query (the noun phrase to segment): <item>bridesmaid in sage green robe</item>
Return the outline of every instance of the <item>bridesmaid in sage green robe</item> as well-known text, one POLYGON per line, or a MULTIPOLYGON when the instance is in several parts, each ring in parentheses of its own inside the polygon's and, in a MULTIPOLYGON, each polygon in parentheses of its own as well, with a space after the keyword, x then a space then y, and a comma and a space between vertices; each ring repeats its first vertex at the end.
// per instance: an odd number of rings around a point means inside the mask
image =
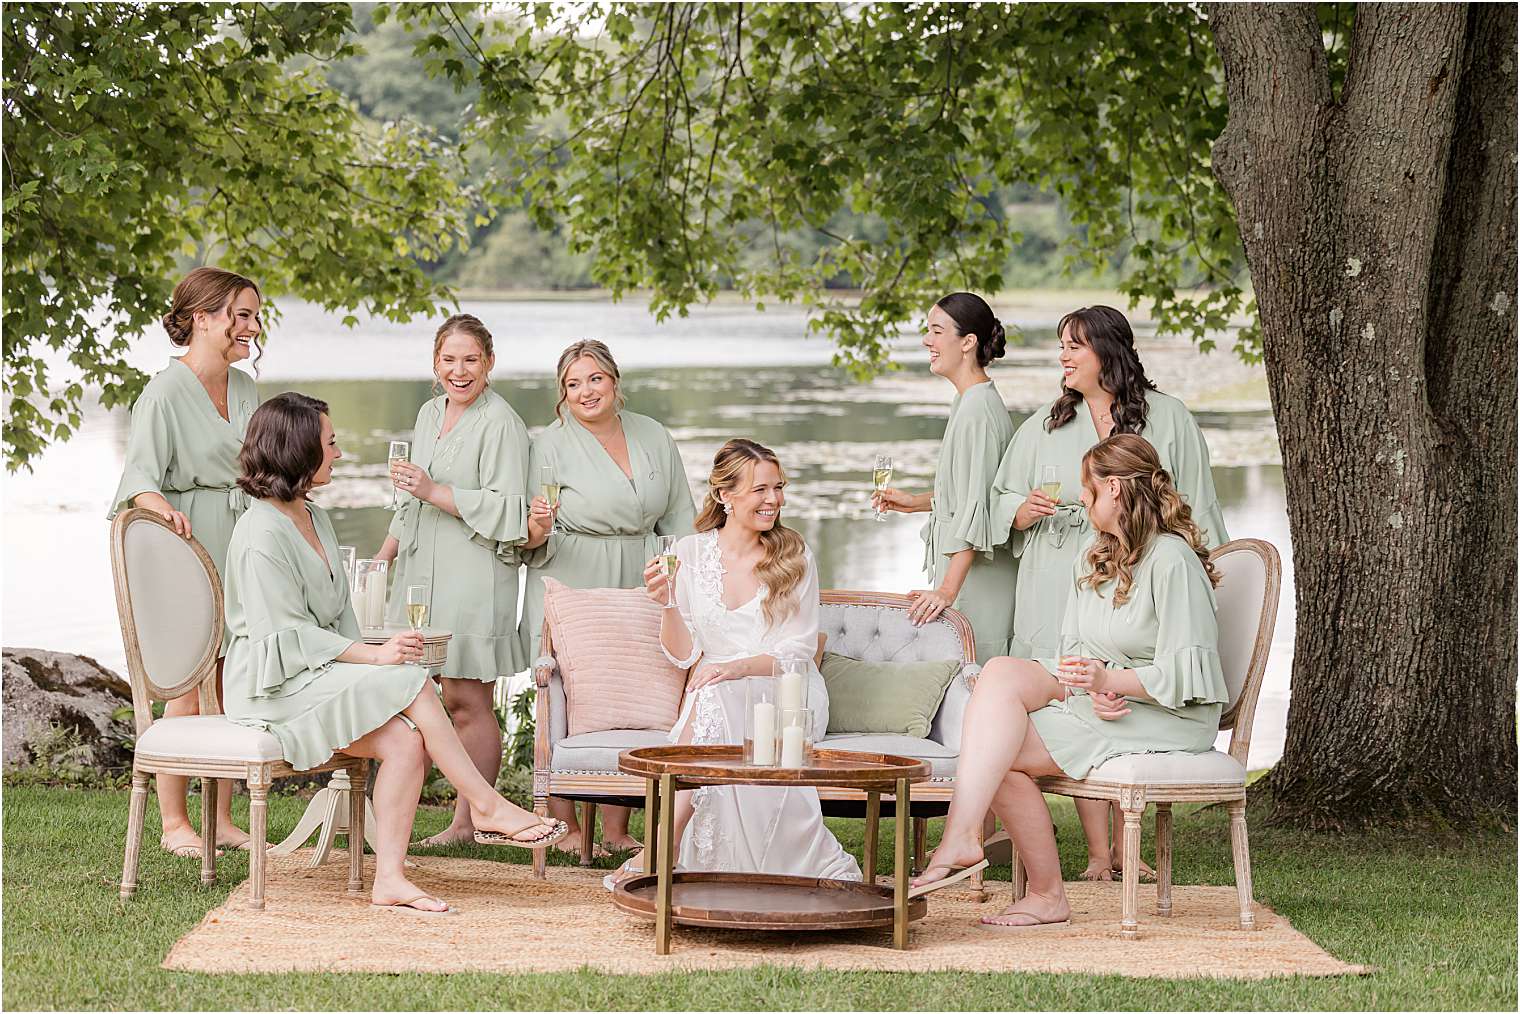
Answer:
MULTIPOLYGON (((1090 411, 1079 405, 1073 418, 1052 432, 1046 428, 1054 400, 1022 422, 1004 456, 991 490, 992 525, 999 533, 1011 531, 1009 550, 1019 558, 1016 603, 1009 655, 1020 658, 1055 657, 1074 567, 1093 532, 1079 499, 1082 457, 1099 439, 1090 411), (1012 527, 1014 517, 1030 492, 1040 487, 1046 466, 1057 469, 1060 503, 1054 515, 1042 517, 1024 531, 1012 527)), ((1211 474, 1208 451, 1201 429, 1180 400, 1156 391, 1147 391, 1145 424, 1139 433, 1153 446, 1212 549, 1229 540, 1211 474)))
POLYGON ((973 626, 978 663, 1008 653, 1008 640, 1014 627, 1014 600, 1018 562, 1008 548, 1008 525, 996 525, 989 509, 988 495, 1001 460, 1015 433, 1009 413, 991 380, 969 388, 954 399, 937 463, 929 519, 920 533, 925 546, 924 567, 935 587, 940 584, 954 554, 969 549, 976 553, 953 607, 967 617, 973 626))
POLYGON ((626 475, 599 442, 568 410, 532 440, 529 475, 536 479, 541 466, 550 465, 561 488, 555 533, 542 545, 522 553, 527 565, 525 599, 520 634, 526 659, 536 659, 542 634, 544 578, 552 578, 572 588, 641 588, 645 564, 656 554, 657 536, 690 534, 696 511, 678 448, 668 430, 654 419, 626 410, 618 412, 627 444, 631 475, 626 475))
MULTIPOLYGON (((1128 754, 1170 751, 1205 752, 1213 747, 1228 692, 1219 657, 1215 592, 1196 553, 1184 539, 1174 534, 1157 535, 1133 569, 1133 582, 1125 604, 1113 605, 1114 581, 1096 589, 1078 586, 1076 571, 1068 576, 1063 634, 1080 639, 1083 656, 1100 659, 1109 670, 1131 669, 1150 698, 1126 697, 1130 713, 1115 721, 1094 716, 1091 696, 1078 692, 1033 712, 1029 716, 1051 756, 1069 778, 1080 779, 1109 759, 1128 754)), ((1058 675, 1054 654, 1037 660, 1054 675, 1058 675)))
POLYGON ((529 436, 522 419, 503 397, 487 386, 465 410, 449 432, 440 437, 448 395, 442 395, 422 405, 417 417, 410 461, 427 472, 434 484, 451 487, 458 517, 407 494, 388 531, 397 544, 396 570, 387 611, 391 625, 406 625, 406 587, 424 578, 431 584, 431 604, 426 625, 452 632, 443 677, 491 682, 527 668, 528 656, 520 650, 517 635, 519 545, 528 537, 526 517, 529 436))
POLYGON ((202 544, 222 574, 235 523, 249 505, 249 498, 236 486, 237 460, 249 420, 259 403, 254 380, 241 370, 227 370, 228 418, 223 418, 191 367, 176 359, 149 381, 133 408, 124 465, 110 516, 131 507, 133 498, 143 493, 158 492, 190 521, 192 536, 202 544))
POLYGON ((347 577, 337 565, 338 546, 329 518, 321 508, 308 504, 317 535, 329 562, 323 561, 291 522, 275 506, 258 499, 238 524, 230 545, 230 565, 226 575, 225 615, 230 636, 225 677, 225 713, 234 722, 270 731, 280 742, 286 759, 296 770, 308 770, 410 707, 427 680, 427 671, 419 665, 370 665, 335 660, 362 636, 351 605, 347 577))

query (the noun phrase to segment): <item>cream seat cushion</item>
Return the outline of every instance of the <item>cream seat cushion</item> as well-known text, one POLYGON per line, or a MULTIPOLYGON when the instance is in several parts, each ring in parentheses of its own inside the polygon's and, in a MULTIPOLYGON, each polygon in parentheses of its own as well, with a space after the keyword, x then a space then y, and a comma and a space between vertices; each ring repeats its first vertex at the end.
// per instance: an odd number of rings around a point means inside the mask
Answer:
POLYGON ((1152 785, 1197 783, 1245 785, 1246 769, 1233 758, 1215 749, 1202 753, 1175 751, 1133 754, 1113 758, 1089 772, 1085 780, 1089 783, 1148 784, 1152 785))
POLYGON ((283 760, 283 752, 279 741, 266 731, 235 724, 224 717, 196 715, 158 719, 136 741, 135 752, 139 759, 166 757, 262 762, 283 760))

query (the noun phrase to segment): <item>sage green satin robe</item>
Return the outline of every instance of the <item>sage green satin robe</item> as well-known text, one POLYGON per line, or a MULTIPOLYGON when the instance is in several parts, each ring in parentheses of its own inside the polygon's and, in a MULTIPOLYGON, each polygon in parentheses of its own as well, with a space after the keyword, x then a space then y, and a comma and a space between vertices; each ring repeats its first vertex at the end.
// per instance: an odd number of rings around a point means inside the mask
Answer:
POLYGON ((442 676, 493 682, 527 668, 528 658, 520 651, 516 633, 519 581, 519 546, 526 540, 529 439, 525 424, 504 398, 488 387, 470 404, 448 433, 440 437, 447 397, 442 395, 424 404, 418 413, 410 460, 426 470, 433 482, 451 487, 458 517, 403 493, 404 506, 393 519, 389 532, 400 544, 388 600, 387 619, 392 625, 406 625, 406 587, 424 578, 431 582, 431 603, 426 626, 452 632, 442 676))
POLYGON ((225 714, 234 722, 270 731, 280 742, 286 759, 297 771, 314 767, 342 748, 401 714, 423 688, 428 675, 420 665, 381 666, 335 661, 360 635, 346 576, 339 565, 337 539, 323 509, 307 504, 328 562, 321 558, 288 517, 267 501, 259 500, 240 518, 231 540, 225 580, 225 612, 229 641, 223 679, 225 714))
MULTIPOLYGON (((1009 655, 1025 658, 1054 656, 1072 573, 1093 533, 1080 499, 1081 458, 1099 439, 1087 406, 1079 404, 1075 417, 1052 433, 1045 428, 1053 401, 1022 422, 1002 461, 991 494, 992 525, 1000 532, 1011 532, 1009 548, 1019 559, 1016 606, 1009 655), (1013 518, 1031 490, 1039 486, 1045 465, 1057 467, 1061 483, 1058 512, 1021 531, 1012 529, 1013 518)), ((1205 534, 1208 547, 1214 548, 1229 540, 1210 469, 1208 450, 1199 426, 1180 400, 1158 392, 1148 392, 1146 422, 1140 434, 1151 443, 1205 534)))
POLYGON ((994 526, 989 509, 989 494, 1002 457, 1015 432, 1010 417, 993 383, 989 380, 955 396, 937 464, 931 504, 931 517, 920 532, 925 546, 924 568, 937 588, 955 553, 971 548, 976 554, 954 605, 973 625, 978 662, 1006 654, 1013 625, 1017 561, 1008 549, 1008 528, 994 526))
POLYGON ((644 565, 655 555, 658 535, 683 535, 692 532, 695 507, 678 448, 668 430, 657 420, 625 410, 619 414, 627 441, 632 477, 625 475, 593 435, 571 416, 554 421, 533 440, 530 470, 537 496, 540 465, 551 464, 561 485, 558 527, 563 530, 542 545, 522 554, 527 565, 524 608, 519 634, 527 658, 537 658, 542 631, 544 578, 551 577, 573 588, 632 588, 642 585, 644 565))
MULTIPOLYGON (((1111 722, 1095 717, 1090 696, 1080 693, 1031 713, 1032 723, 1055 761, 1070 778, 1082 778, 1105 761, 1126 754, 1172 751, 1204 752, 1212 748, 1228 691, 1219 657, 1215 593, 1195 552, 1178 535, 1159 535, 1134 568, 1131 590, 1124 605, 1113 606, 1114 580, 1099 589, 1078 586, 1075 572, 1068 578, 1063 633, 1079 639, 1083 656, 1102 660, 1109 669, 1132 669, 1152 700, 1129 699, 1130 714, 1111 722)), ((1039 659, 1054 675, 1056 657, 1039 659)))

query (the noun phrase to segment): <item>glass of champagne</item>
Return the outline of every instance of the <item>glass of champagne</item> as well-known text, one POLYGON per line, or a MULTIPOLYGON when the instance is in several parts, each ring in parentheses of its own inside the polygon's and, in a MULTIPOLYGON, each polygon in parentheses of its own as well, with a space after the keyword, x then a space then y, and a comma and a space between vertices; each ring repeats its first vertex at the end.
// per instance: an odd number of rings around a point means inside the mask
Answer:
POLYGON ((1043 494, 1053 501, 1059 502, 1062 485, 1058 466, 1052 465, 1045 465, 1042 470, 1040 489, 1043 494))
MULTIPOLYGON (((540 469, 540 481, 542 495, 552 509, 558 508, 561 488, 552 465, 543 465, 540 469)), ((558 526, 556 514, 551 523, 550 535, 561 532, 558 526)))
MULTIPOLYGON (((1076 634, 1063 633, 1060 638, 1060 643, 1058 659, 1058 666, 1083 661, 1085 648, 1080 638, 1076 634)), ((1068 681, 1069 674, 1058 671, 1057 680, 1072 693, 1084 692, 1071 686, 1068 681)))
MULTIPOLYGON (((399 441, 390 441, 388 452, 388 470, 399 463, 409 461, 410 451, 410 442, 399 441)), ((399 510, 402 505, 399 500, 400 489, 395 486, 393 477, 393 488, 391 501, 385 509, 391 511, 399 510)))
MULTIPOLYGON (((893 464, 892 459, 889 455, 878 454, 875 458, 872 476, 873 482, 873 489, 878 493, 887 488, 890 484, 893 471, 893 464)), ((878 522, 885 522, 885 512, 878 507, 874 507, 874 520, 878 522)))
POLYGON ((661 563, 661 570, 667 580, 667 599, 664 608, 674 608, 676 603, 674 577, 678 563, 676 548, 677 536, 663 535, 658 537, 658 553, 661 563))
POLYGON ((430 583, 424 580, 416 583, 409 584, 407 588, 407 617, 410 628, 414 630, 421 630, 426 624, 428 617, 430 602, 430 583))

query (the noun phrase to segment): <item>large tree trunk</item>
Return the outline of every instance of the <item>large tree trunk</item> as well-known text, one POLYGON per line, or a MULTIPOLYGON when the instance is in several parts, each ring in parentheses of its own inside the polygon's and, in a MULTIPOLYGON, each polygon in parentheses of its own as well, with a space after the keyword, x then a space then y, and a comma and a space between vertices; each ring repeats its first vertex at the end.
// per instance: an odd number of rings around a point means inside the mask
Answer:
POLYGON ((1514 810, 1516 798, 1516 11, 1514 5, 1357 5, 1345 86, 1334 96, 1315 10, 1310 5, 1218 4, 1208 14, 1228 80, 1229 122, 1214 148, 1214 171, 1234 202, 1259 305, 1266 367, 1283 457, 1297 587, 1297 640, 1285 754, 1270 778, 1277 816, 1303 825, 1334 826, 1429 816, 1464 822, 1514 810))

